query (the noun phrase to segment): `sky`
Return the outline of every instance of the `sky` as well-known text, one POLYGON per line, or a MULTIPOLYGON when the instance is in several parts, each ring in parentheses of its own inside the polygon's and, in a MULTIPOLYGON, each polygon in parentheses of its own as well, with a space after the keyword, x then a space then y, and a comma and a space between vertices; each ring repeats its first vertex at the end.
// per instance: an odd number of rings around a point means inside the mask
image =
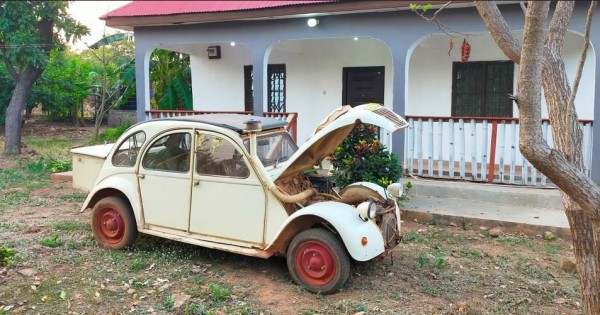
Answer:
POLYGON ((104 26, 106 21, 98 19, 99 17, 132 1, 72 1, 69 7, 69 11, 70 15, 81 23, 87 26, 90 30, 90 35, 84 37, 73 45, 73 49, 76 51, 80 51, 87 48, 87 45, 91 45, 102 38, 104 33, 108 35, 118 32, 122 32, 124 31, 104 26))

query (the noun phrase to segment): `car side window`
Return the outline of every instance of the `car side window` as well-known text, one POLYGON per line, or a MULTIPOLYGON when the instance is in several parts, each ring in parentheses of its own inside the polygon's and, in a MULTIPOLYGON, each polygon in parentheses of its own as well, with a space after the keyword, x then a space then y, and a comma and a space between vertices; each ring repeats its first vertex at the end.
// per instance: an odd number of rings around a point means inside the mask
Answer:
POLYGON ((113 155, 112 162, 114 166, 123 167, 131 167, 135 165, 138 157, 139 151, 145 140, 146 136, 144 132, 140 131, 130 136, 121 143, 113 155))
POLYGON ((143 157, 142 165, 145 169, 171 171, 176 172, 188 172, 190 163, 190 155, 191 137, 189 133, 173 133, 162 137, 153 142, 143 157))
POLYGON ((200 133, 197 135, 196 156, 196 172, 201 175, 227 176, 228 177, 247 178, 250 173, 243 156, 230 141, 221 137, 214 135, 200 133))

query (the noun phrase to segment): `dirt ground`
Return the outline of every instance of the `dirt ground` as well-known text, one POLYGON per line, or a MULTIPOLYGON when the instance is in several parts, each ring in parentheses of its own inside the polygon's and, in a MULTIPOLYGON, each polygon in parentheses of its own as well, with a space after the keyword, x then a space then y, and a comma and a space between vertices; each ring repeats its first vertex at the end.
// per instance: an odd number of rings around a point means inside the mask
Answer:
POLYGON ((265 260, 216 251, 142 235, 131 250, 113 251, 98 247, 91 232, 89 211, 79 213, 85 194, 71 187, 71 182, 50 182, 48 173, 34 173, 29 165, 50 154, 68 160, 68 148, 89 143, 93 128, 35 122, 25 126, 24 135, 26 150, 22 157, 1 157, 0 165, 0 245, 16 251, 9 266, 0 266, 0 314, 286 314, 578 314, 582 312, 577 276, 572 267, 565 263, 565 257, 573 257, 570 241, 562 239, 548 240, 517 235, 490 236, 489 231, 477 227, 441 226, 425 222, 405 222, 403 226, 404 241, 387 257, 380 262, 353 263, 351 278, 340 293, 325 296, 312 294, 297 286, 288 274, 284 258, 274 258, 265 260))

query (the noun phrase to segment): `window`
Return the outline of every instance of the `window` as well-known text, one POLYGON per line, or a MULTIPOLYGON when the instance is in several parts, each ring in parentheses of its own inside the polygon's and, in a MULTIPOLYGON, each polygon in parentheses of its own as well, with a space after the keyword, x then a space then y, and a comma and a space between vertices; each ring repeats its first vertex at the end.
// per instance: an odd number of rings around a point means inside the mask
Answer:
POLYGON ((161 170, 179 172, 188 172, 190 161, 190 152, 191 138, 189 133, 174 133, 162 137, 155 141, 146 152, 142 162, 143 168, 154 170, 161 170))
MULTIPOLYGON (((268 85, 267 90, 268 94, 268 111, 273 112, 286 112, 286 68, 285 64, 276 64, 274 65, 268 65, 267 69, 268 85)), ((245 98, 245 110, 253 110, 253 69, 252 65, 244 66, 244 76, 245 98)))
POLYGON ((113 156, 112 161, 114 166, 125 167, 130 167, 135 165, 140 149, 145 140, 145 133, 140 131, 130 136, 124 141, 120 144, 118 148, 115 152, 113 156))
POLYGON ((513 94, 513 84, 514 66, 512 62, 508 61, 486 61, 484 62, 469 62, 467 63, 455 62, 453 64, 452 109, 452 116, 483 117, 512 117, 512 100, 508 98, 507 94, 513 94))
MULTIPOLYGON (((276 165, 281 162, 287 161, 298 149, 296 144, 287 132, 282 132, 273 134, 263 135, 257 137, 257 155, 262 163, 265 167, 273 165, 276 165)), ((248 138, 246 138, 243 143, 247 150, 250 151, 250 142, 248 138)))
POLYGON ((196 159, 196 172, 201 175, 211 175, 232 177, 245 178, 249 177, 249 169, 246 164, 241 153, 235 147, 231 142, 221 137, 214 135, 200 133, 197 136, 196 159))

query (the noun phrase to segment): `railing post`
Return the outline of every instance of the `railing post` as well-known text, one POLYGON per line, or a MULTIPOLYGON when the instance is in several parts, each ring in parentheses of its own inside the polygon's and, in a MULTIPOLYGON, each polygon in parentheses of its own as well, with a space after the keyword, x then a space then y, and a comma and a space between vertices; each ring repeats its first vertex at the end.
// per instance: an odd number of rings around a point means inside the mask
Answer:
POLYGON ((484 181, 486 180, 488 166, 487 162, 488 163, 487 159, 488 157, 487 153, 488 135, 488 122, 487 120, 483 120, 482 125, 482 159, 481 176, 481 180, 484 181))
POLYGON ((438 134, 438 176, 441 177, 443 176, 443 156, 442 152, 443 148, 442 144, 443 128, 443 120, 439 118, 438 125, 439 123, 438 134))
POLYGON ((434 175, 433 156, 434 141, 433 132, 433 119, 429 117, 428 122, 428 139, 429 143, 428 148, 428 173, 429 177, 434 175))
POLYGON ((465 170, 466 169, 465 164, 465 134, 464 121, 463 119, 459 119, 459 170, 460 178, 463 179, 466 177, 465 170))
MULTIPOLYGON (((510 170, 509 181, 510 185, 515 183, 516 161, 516 122, 512 120, 511 125, 511 159, 510 170)), ((524 175, 523 173, 522 176, 524 175)))
POLYGON ((454 151, 455 153, 454 146, 454 121, 453 119, 449 119, 449 155, 450 153, 449 160, 449 168, 448 166, 449 177, 452 178, 454 177, 455 169, 455 160, 454 151))
POLYGON ((487 181, 491 183, 493 181, 495 169, 495 161, 496 149, 497 127, 497 120, 493 120, 492 125, 492 131, 490 145, 490 154, 488 174, 487 181))
POLYGON ((477 149, 476 144, 476 124, 475 119, 471 119, 470 126, 471 130, 470 131, 471 138, 470 136, 471 146, 471 174, 473 179, 478 179, 477 161, 476 154, 477 149))

